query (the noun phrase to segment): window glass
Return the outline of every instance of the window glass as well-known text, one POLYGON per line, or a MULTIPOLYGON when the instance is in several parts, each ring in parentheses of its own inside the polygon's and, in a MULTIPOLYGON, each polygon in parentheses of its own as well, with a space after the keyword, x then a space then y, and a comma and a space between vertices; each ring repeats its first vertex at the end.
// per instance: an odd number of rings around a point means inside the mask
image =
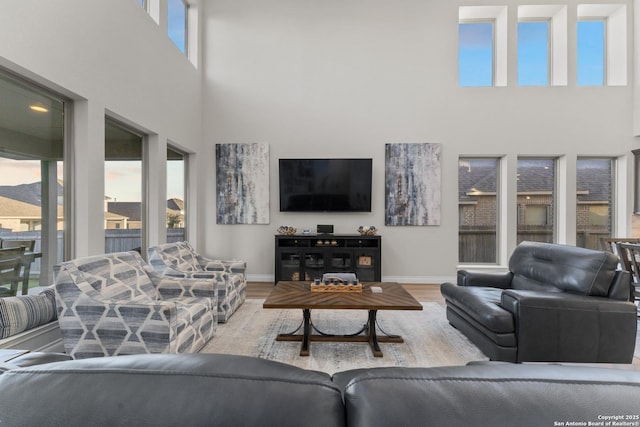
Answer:
POLYGON ((549 220, 548 215, 548 205, 543 205, 527 204, 524 213, 524 225, 537 225, 542 226, 547 225, 549 220))
POLYGON ((534 22, 518 22, 518 84, 522 86, 543 86, 548 84, 549 74, 549 21, 538 21, 534 22))
POLYGON ((185 200, 186 178, 186 155, 178 150, 168 147, 167 152, 167 194, 168 198, 167 203, 167 242, 176 242, 186 240, 185 234, 186 212, 185 200))
POLYGON ((458 177, 459 193, 459 263, 497 263, 497 257, 498 168, 499 159, 484 159, 462 158, 459 161, 458 177))
POLYGON ((143 140, 141 136, 108 119, 105 125, 105 241, 105 253, 135 250, 141 250, 142 242, 143 214, 142 184, 143 180, 143 167, 142 158, 143 140))
POLYGON ((600 249, 600 238, 612 236, 612 217, 613 165, 613 159, 594 159, 578 159, 576 181, 577 185, 576 228, 577 232, 576 241, 577 246, 595 249, 600 249))
POLYGON ((187 46, 186 27, 187 29, 187 6, 183 0, 168 0, 167 4, 168 6, 168 34, 170 38, 182 52, 186 54, 187 46))
POLYGON ((472 23, 459 23, 459 86, 493 86, 493 68, 494 57, 493 28, 494 24, 491 22, 476 22, 472 23))
POLYGON ((592 21, 578 21, 577 26, 578 37, 577 40, 577 81, 578 85, 589 86, 600 86, 604 85, 605 73, 605 24, 604 20, 594 20, 592 21))
POLYGON ((553 243, 555 239, 555 220, 554 215, 556 202, 555 181, 555 159, 519 159, 517 170, 517 200, 518 208, 517 243, 527 240, 553 243))
MULTIPOLYGON (((52 284, 53 265, 63 262, 64 250, 64 183, 63 179, 64 131, 64 116, 65 102, 52 94, 12 76, 0 72, 0 111, 4 112, 0 117, 0 246, 6 247, 21 241, 29 248, 32 244, 36 255, 29 267, 28 288, 52 284)), ((22 294, 22 282, 16 294, 22 294)))

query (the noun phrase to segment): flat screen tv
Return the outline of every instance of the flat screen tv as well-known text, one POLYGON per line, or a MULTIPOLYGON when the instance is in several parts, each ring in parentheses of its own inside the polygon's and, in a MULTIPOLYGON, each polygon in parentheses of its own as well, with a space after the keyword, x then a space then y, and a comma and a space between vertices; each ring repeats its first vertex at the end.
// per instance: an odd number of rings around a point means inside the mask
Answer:
POLYGON ((285 212, 371 212, 372 172, 372 159, 362 158, 353 159, 341 158, 316 158, 314 159, 279 159, 279 170, 280 211, 285 212))

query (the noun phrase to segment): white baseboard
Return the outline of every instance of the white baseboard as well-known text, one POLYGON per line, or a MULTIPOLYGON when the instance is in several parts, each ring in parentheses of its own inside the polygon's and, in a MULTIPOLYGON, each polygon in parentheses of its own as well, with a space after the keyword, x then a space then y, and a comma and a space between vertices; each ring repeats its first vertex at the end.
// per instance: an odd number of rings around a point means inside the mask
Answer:
MULTIPOLYGON (((456 282, 456 276, 383 276, 381 281, 388 282, 394 282, 408 284, 440 284, 446 282, 456 282)), ((274 282, 274 274, 247 274, 247 281, 252 282, 274 282)))
POLYGON ((272 274, 247 274, 247 281, 252 282, 272 282, 273 284, 275 276, 272 274))
POLYGON ((383 276, 382 279, 383 282, 393 282, 405 284, 434 284, 439 285, 445 282, 456 282, 456 276, 383 276))

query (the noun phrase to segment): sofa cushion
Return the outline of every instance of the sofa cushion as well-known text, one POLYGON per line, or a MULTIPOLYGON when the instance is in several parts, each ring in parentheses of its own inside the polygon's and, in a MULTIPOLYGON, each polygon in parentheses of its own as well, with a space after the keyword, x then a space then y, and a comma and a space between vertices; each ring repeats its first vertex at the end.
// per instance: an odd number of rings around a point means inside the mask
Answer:
POLYGON ((197 354, 179 355, 161 354, 97 358, 64 362, 10 370, 0 376, 0 418, 3 426, 117 426, 290 426, 321 427, 345 425, 344 408, 340 389, 332 383, 329 375, 263 359, 219 354, 197 354))
POLYGON ((0 339, 6 338, 16 334, 43 324, 48 323, 56 319, 56 315, 55 294, 53 288, 47 288, 37 295, 30 295, 0 298, 0 339))
POLYGON ((160 257, 165 264, 176 270, 184 272, 204 271, 197 260, 197 256, 191 248, 191 247, 183 242, 177 242, 175 243, 169 243, 157 246, 154 251, 154 256, 160 257))
POLYGON ((623 426, 625 415, 636 417, 640 406, 640 373, 633 371, 587 367, 510 364, 488 364, 484 365, 431 368, 381 368, 334 374, 334 382, 346 385, 344 395, 348 423, 350 427, 405 426, 434 426, 465 427, 472 425, 499 427, 532 427, 564 425, 607 425, 604 420, 616 420, 623 426))
POLYGON ((73 277, 78 275, 82 277, 74 277, 74 283, 81 291, 91 297, 98 297, 115 302, 123 301, 130 303, 152 301, 158 297, 157 292, 146 272, 139 265, 133 253, 121 252, 108 257, 101 255, 66 262, 61 265, 61 269, 66 269, 73 277))
POLYGON ((513 274, 512 289, 557 292, 570 292, 584 295, 599 296, 607 296, 617 268, 618 258, 612 253, 581 248, 573 246, 534 242, 522 242, 515 249, 509 261, 509 269, 513 274))

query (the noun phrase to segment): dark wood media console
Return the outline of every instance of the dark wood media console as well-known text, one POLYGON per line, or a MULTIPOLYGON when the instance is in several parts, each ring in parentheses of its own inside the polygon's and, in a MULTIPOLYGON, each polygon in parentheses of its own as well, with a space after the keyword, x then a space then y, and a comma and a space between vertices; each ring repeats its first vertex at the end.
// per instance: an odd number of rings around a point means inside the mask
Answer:
POLYGON ((381 237, 376 235, 372 236, 365 235, 310 234, 308 235, 275 235, 275 283, 282 281, 311 281, 317 278, 321 279, 323 274, 329 272, 354 272, 361 282, 381 282, 381 237))

